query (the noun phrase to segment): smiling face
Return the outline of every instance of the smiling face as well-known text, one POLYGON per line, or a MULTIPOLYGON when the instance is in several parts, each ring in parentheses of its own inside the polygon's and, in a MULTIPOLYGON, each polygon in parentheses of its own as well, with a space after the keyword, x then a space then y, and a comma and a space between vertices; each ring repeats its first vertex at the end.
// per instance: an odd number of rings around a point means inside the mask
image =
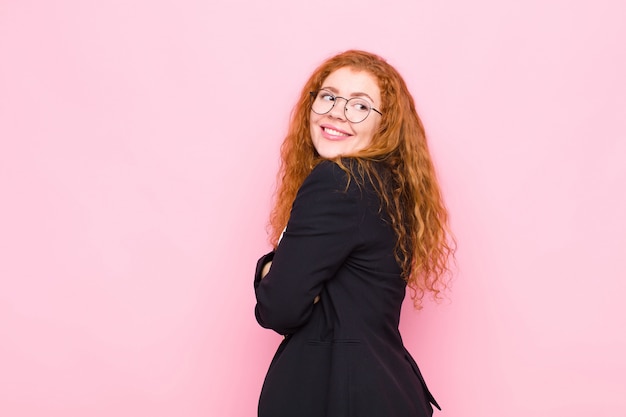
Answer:
POLYGON ((334 71, 323 81, 320 89, 330 92, 337 97, 334 107, 328 113, 321 115, 311 111, 310 116, 310 126, 312 142, 319 155, 324 158, 333 158, 338 156, 351 155, 367 147, 371 142, 374 135, 377 130, 381 120, 380 114, 372 110, 364 121, 357 123, 353 123, 347 120, 344 111, 347 102, 341 98, 350 99, 356 97, 368 101, 373 108, 380 109, 381 103, 381 96, 377 81, 372 75, 364 71, 355 71, 347 66, 334 71))

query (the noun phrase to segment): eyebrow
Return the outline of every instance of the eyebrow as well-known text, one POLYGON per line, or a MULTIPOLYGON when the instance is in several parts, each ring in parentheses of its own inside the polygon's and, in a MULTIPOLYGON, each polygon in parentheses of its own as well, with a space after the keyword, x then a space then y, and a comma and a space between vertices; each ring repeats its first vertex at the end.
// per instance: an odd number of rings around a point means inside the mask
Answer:
MULTIPOLYGON (((355 92, 351 94, 350 98, 355 97, 367 97, 372 103, 376 103, 375 102, 367 93, 361 92, 355 92)), ((329 86, 323 86, 319 89, 322 89, 330 91, 334 93, 335 95, 339 94, 339 92, 336 88, 329 86)))

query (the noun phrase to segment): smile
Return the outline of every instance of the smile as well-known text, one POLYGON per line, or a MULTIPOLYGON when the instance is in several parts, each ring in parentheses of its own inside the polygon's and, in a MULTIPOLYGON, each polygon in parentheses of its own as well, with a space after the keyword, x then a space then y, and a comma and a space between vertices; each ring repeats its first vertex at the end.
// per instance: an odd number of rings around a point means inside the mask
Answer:
POLYGON ((334 129, 330 127, 324 126, 322 126, 322 131, 327 139, 336 139, 345 138, 351 136, 351 135, 345 132, 334 129))

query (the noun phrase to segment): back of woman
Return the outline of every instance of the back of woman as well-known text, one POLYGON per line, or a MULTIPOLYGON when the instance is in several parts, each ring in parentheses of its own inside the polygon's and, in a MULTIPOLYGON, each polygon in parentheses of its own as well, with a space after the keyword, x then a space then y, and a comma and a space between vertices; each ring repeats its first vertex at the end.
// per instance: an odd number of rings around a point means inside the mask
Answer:
MULTIPOLYGON (((438 406, 428 389, 415 362, 404 347, 398 328, 401 307, 407 283, 420 290, 438 291, 442 256, 450 253, 445 240, 445 211, 440 200, 424 210, 414 198, 418 193, 410 185, 425 182, 425 178, 410 178, 413 167, 405 167, 404 154, 413 150, 416 154, 407 161, 423 159, 417 148, 426 144, 393 145, 417 139, 409 137, 389 140, 384 133, 398 135, 386 116, 394 107, 388 103, 401 94, 390 94, 384 76, 377 75, 372 63, 387 71, 398 74, 378 56, 359 51, 349 51, 330 59, 317 70, 306 85, 283 147, 283 164, 277 202, 272 217, 275 249, 259 259, 255 276, 256 316, 259 323, 285 336, 270 366, 259 401, 259 417, 422 416, 432 416, 432 405, 438 406), (420 226, 420 216, 429 213, 442 222, 435 240, 440 259, 420 258, 424 242, 432 245, 433 227, 420 226), (430 281, 411 281, 410 277, 425 272, 430 281), (431 240, 417 241, 424 232, 431 234, 431 240)), ((427 157, 426 173, 434 173, 427 157)))

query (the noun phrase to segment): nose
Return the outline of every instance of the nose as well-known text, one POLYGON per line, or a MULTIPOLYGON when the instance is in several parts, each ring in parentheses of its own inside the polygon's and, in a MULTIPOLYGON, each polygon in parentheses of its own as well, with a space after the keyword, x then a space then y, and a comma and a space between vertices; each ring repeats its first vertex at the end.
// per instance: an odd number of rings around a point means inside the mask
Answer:
POLYGON ((329 113, 330 116, 334 118, 342 120, 346 120, 345 112, 346 110, 347 103, 347 99, 346 99, 342 97, 335 97, 335 101, 334 105, 329 113), (342 102, 338 101, 340 100, 344 100, 342 102))

